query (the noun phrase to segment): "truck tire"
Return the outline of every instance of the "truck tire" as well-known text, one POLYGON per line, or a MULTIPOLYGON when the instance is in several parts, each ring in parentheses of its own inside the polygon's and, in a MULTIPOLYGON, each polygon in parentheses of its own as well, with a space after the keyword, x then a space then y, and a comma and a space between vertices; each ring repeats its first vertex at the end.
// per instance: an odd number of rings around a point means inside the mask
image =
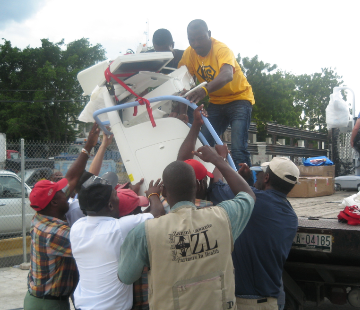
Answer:
MULTIPOLYGON (((335 186, 335 191, 341 191, 341 185, 339 183, 335 183, 334 188, 335 186)), ((358 187, 359 189, 359 186, 358 187)))
POLYGON ((360 302, 359 298, 360 294, 360 288, 352 288, 352 290, 348 293, 348 297, 347 298, 350 305, 356 308, 360 308, 360 302))

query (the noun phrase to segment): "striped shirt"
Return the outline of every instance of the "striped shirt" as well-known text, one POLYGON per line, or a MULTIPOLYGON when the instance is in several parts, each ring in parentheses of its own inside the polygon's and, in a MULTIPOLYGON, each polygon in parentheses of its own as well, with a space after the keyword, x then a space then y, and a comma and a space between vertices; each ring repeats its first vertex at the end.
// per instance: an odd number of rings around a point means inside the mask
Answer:
POLYGON ((70 235, 70 229, 67 223, 57 218, 43 215, 36 213, 32 221, 31 228, 31 247, 30 256, 31 264, 28 276, 28 289, 31 295, 42 298, 45 295, 58 296, 69 296, 74 290, 78 281, 78 275, 76 265, 71 251, 69 233, 70 235))

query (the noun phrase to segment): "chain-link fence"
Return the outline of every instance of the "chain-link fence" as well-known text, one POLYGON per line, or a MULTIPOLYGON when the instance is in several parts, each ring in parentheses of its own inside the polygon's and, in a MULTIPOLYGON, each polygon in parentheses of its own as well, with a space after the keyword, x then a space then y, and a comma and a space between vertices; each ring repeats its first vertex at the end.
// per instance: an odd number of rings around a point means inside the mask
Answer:
POLYGON ((351 136, 351 132, 342 132, 338 129, 333 129, 332 131, 333 151, 332 158, 336 167, 336 176, 341 176, 350 174, 354 174, 355 170, 354 163, 354 150, 351 146, 350 141, 351 136))
MULTIPOLYGON (((84 139, 78 139, 77 143, 49 142, 24 141, 24 149, 21 148, 21 141, 7 141, 2 134, 0 141, 0 267, 12 266, 25 262, 24 249, 26 248, 26 261, 29 261, 30 237, 29 233, 31 221, 35 211, 30 207, 29 196, 32 188, 38 180, 49 179, 54 172, 61 172, 64 176, 71 165, 80 153, 85 144, 84 139), (24 160, 24 197, 22 197, 22 171, 21 167, 22 153, 24 160), (25 236, 23 232, 22 209, 24 201, 25 226, 25 236), (24 241, 24 237, 26 241, 26 247, 24 241)), ((115 141, 107 148, 99 175, 109 171, 117 173, 120 183, 124 183, 128 181, 128 177, 115 141)), ((85 170, 89 170, 90 165, 100 145, 100 141, 93 149, 85 170)))

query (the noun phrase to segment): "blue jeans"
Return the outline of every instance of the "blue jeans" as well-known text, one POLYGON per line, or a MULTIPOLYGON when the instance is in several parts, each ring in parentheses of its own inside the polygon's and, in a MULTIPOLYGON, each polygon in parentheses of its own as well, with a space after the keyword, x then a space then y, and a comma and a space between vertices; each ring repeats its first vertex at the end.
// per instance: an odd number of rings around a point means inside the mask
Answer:
MULTIPOLYGON (((231 154, 236 167, 239 168, 239 163, 245 163, 251 166, 250 154, 247 149, 248 143, 248 131, 250 124, 251 118, 252 106, 250 102, 245 100, 238 100, 225 104, 214 104, 210 103, 207 109, 208 117, 210 122, 219 136, 223 134, 229 125, 231 126, 231 154)), ((214 146, 215 142, 207 128, 204 125, 201 131, 211 146, 214 146)))

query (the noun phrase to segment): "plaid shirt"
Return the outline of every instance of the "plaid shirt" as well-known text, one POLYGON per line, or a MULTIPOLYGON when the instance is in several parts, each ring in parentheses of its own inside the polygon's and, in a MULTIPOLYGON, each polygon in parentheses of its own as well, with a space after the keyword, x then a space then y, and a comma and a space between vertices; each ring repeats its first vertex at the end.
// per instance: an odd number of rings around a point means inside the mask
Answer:
POLYGON ((146 266, 145 265, 141 276, 137 281, 133 283, 133 306, 131 310, 148 310, 149 308, 148 295, 148 267, 146 266))
POLYGON ((36 213, 32 221, 31 228, 31 251, 30 255, 31 261, 31 265, 28 277, 28 289, 31 295, 38 297, 43 297, 44 295, 59 296, 69 296, 74 290, 78 281, 78 274, 74 258, 72 256, 69 237, 70 229, 66 222, 56 218, 36 213))
MULTIPOLYGON (((132 310, 149 310, 148 295, 148 267, 144 266, 144 269, 141 276, 137 281, 133 283, 133 305, 132 310)), ((198 208, 202 208, 206 207, 213 206, 212 202, 204 200, 196 199, 195 202, 195 206, 198 208)), ((166 199, 160 194, 160 199, 165 209, 170 207, 169 206, 166 199)))

